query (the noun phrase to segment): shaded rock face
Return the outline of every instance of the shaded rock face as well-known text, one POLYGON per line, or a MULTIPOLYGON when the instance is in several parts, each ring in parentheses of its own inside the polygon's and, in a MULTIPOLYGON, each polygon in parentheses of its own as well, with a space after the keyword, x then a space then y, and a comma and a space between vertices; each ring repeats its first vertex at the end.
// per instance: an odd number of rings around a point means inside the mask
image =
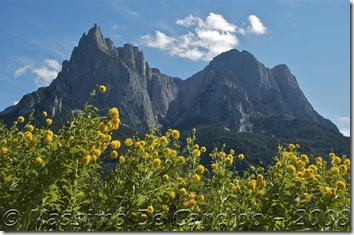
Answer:
POLYGON ((227 128, 237 127, 240 132, 252 131, 252 123, 250 117, 257 116, 287 115, 293 117, 307 120, 331 129, 339 131, 333 123, 319 115, 312 107, 300 89, 295 78, 286 65, 279 65, 271 69, 267 68, 254 57, 251 53, 234 49, 223 53, 213 59, 203 70, 184 80, 163 74, 157 68, 150 68, 144 57, 143 52, 133 45, 126 44, 122 47, 115 47, 110 39, 104 38, 99 27, 96 25, 84 34, 74 49, 69 61, 63 61, 62 70, 54 81, 48 87, 40 88, 35 92, 25 95, 17 105, 9 107, 0 113, 0 118, 10 125, 19 115, 25 116, 34 109, 39 113, 46 110, 50 116, 55 117, 63 108, 74 111, 83 109, 91 91, 103 83, 107 88, 107 92, 96 96, 93 104, 100 108, 115 107, 120 108, 121 118, 123 123, 146 132, 154 122, 155 116, 159 117, 160 125, 168 127, 187 127, 191 125, 214 123, 222 125, 227 128))

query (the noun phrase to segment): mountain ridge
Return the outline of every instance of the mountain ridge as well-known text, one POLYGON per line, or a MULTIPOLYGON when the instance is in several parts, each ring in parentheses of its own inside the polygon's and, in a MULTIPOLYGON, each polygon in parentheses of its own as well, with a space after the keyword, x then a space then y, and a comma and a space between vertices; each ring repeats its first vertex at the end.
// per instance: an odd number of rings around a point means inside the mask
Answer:
POLYGON ((48 87, 40 88, 35 92, 25 95, 17 105, 8 107, 0 113, 0 117, 5 123, 10 125, 19 115, 26 116, 34 109, 39 113, 45 109, 51 117, 56 117, 63 109, 72 112, 82 109, 88 98, 90 92, 100 84, 106 85, 107 92, 93 102, 97 107, 116 106, 120 109, 122 116, 122 123, 143 131, 147 131, 157 115, 161 127, 185 127, 187 123, 205 124, 209 123, 222 125, 227 128, 236 127, 239 132, 252 132, 252 117, 286 115, 310 121, 339 133, 338 128, 329 120, 324 118, 316 112, 306 98, 298 85, 295 77, 286 65, 278 65, 271 69, 265 67, 254 55, 247 51, 234 49, 222 53, 211 60, 205 68, 184 80, 161 73, 158 68, 151 68, 145 59, 142 51, 130 44, 126 44, 122 47, 115 47, 113 42, 109 38, 105 38, 96 23, 88 32, 83 34, 78 44, 73 50, 70 60, 63 61, 62 68, 57 77, 48 87))

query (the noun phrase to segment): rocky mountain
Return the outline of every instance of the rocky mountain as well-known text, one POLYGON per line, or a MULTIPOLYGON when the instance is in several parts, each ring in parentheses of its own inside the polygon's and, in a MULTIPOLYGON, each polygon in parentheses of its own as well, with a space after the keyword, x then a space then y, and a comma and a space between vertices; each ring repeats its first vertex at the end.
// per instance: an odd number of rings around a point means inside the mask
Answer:
MULTIPOLYGON (((150 127, 150 123, 154 123, 154 116, 158 116, 161 127, 177 127, 183 130, 202 125, 215 125, 227 130, 232 130, 237 133, 265 133, 273 136, 281 134, 275 130, 285 126, 299 128, 299 125, 289 125, 295 121, 309 123, 335 134, 336 138, 344 138, 332 122, 324 118, 315 111, 302 92, 294 76, 286 65, 278 65, 271 69, 267 68, 248 51, 240 51, 235 49, 222 53, 214 58, 204 69, 185 80, 163 74, 158 69, 150 67, 143 54, 137 47, 127 44, 122 47, 115 47, 112 41, 108 38, 104 38, 99 27, 95 24, 88 32, 83 34, 77 46, 73 50, 70 60, 62 62, 62 70, 51 84, 23 97, 17 105, 8 107, 0 113, 0 117, 5 123, 10 125, 19 115, 26 116, 34 109, 39 115, 45 109, 51 117, 64 121, 70 115, 78 110, 82 110, 88 99, 90 93, 97 85, 105 84, 108 92, 96 97, 93 103, 99 107, 117 106, 120 110, 122 123, 141 131, 147 131, 150 127)), ((343 140, 349 144, 349 139, 343 140)))

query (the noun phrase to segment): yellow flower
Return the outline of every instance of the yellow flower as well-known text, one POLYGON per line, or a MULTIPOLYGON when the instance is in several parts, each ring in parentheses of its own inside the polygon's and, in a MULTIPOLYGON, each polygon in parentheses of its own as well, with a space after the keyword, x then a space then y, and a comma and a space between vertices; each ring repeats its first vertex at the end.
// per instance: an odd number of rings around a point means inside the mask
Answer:
POLYGON ((337 156, 335 157, 334 158, 334 163, 339 164, 341 163, 341 158, 337 156))
POLYGON ((306 163, 304 164, 308 164, 309 163, 309 159, 307 155, 305 154, 301 154, 300 156, 300 160, 304 162, 306 163))
POLYGON ((23 123, 25 120, 23 116, 19 116, 17 120, 19 123, 23 123))
POLYGON ((349 166, 350 166, 350 160, 349 159, 345 159, 344 161, 344 165, 349 166))
POLYGON ((125 157, 124 156, 120 156, 119 159, 119 161, 122 165, 125 161, 125 157))
POLYGON ((113 158, 117 158, 118 156, 118 152, 116 150, 112 150, 110 154, 110 157, 113 158))
POLYGON ((35 160, 34 160, 36 164, 41 165, 42 165, 43 161, 44 160, 40 157, 36 157, 35 160))
POLYGON ((259 190, 258 190, 257 194, 258 192, 258 196, 263 196, 265 193, 265 191, 261 189, 259 190))
POLYGON ((205 169, 203 165, 199 165, 196 167, 196 171, 200 174, 202 174, 205 170, 205 169))
POLYGON ((329 156, 332 160, 335 156, 335 155, 332 151, 330 154, 329 152, 329 156))
POLYGON ((91 158, 91 156, 90 155, 86 155, 84 156, 83 156, 82 160, 85 165, 86 165, 90 162, 91 158))
POLYGON ((201 148, 201 152, 203 152, 203 153, 207 151, 205 150, 207 150, 205 146, 202 146, 201 148))
POLYGON ((166 174, 164 174, 163 177, 162 177, 164 181, 168 181, 169 180, 169 176, 166 174))
POLYGON ((185 188, 181 188, 180 190, 180 194, 183 196, 185 196, 187 191, 186 190, 185 188))
POLYGON ((196 196, 195 192, 191 192, 189 195, 189 199, 195 199, 196 197, 196 196))
POLYGON ((225 160, 226 164, 231 165, 232 165, 233 161, 233 157, 230 153, 228 156, 228 157, 225 158, 225 160))
POLYGON ((160 136, 159 143, 160 145, 164 145, 168 144, 168 140, 166 136, 162 136, 161 138, 160 136))
POLYGON ((43 117, 47 117, 47 112, 45 111, 43 111, 42 114, 43 117))
POLYGON ((303 194, 304 198, 304 201, 307 202, 311 201, 312 197, 310 194, 306 193, 303 194))
POLYGON ((249 181, 248 186, 249 189, 254 190, 256 187, 256 180, 252 179, 253 180, 249 181))
POLYGON ((339 174, 339 168, 337 167, 332 167, 331 170, 332 173, 335 174, 339 174))
POLYGON ((8 148, 4 147, 1 148, 1 153, 4 155, 8 153, 8 148))
POLYGON ((296 168, 292 165, 288 165, 286 169, 289 174, 294 174, 296 172, 296 168))
POLYGON ((114 149, 119 149, 121 146, 121 142, 118 140, 113 140, 111 143, 111 148, 114 149))
POLYGON ((337 186, 339 190, 344 190, 346 187, 346 183, 342 181, 338 181, 336 182, 336 186, 337 186))
POLYGON ((161 159, 157 158, 156 157, 153 161, 153 165, 155 168, 159 167, 161 163, 161 159))
POLYGON ((178 138, 179 140, 180 134, 178 130, 177 130, 172 130, 171 134, 173 138, 177 140, 178 138))
POLYGON ((166 212, 170 211, 169 210, 169 207, 165 204, 162 205, 162 210, 166 212))
POLYGON ((133 140, 131 138, 127 138, 124 142, 127 147, 129 147, 133 145, 133 140))
POLYGON ((201 151, 197 149, 195 149, 192 151, 192 155, 196 157, 200 157, 201 155, 201 151))
POLYGON ((293 144, 289 144, 288 147, 291 152, 293 150, 297 147, 293 144))
POLYGON ((257 180, 260 181, 261 181, 265 178, 264 177, 262 174, 258 174, 257 176, 257 180))
POLYGON ((102 85, 99 86, 99 91, 103 93, 107 92, 106 91, 106 86, 102 85))
POLYGON ((103 152, 99 149, 94 149, 93 151, 93 155, 97 157, 99 157, 102 153, 103 152))
POLYGON ((153 213, 154 211, 154 209, 152 205, 150 205, 147 207, 147 211, 148 209, 150 213, 153 213))
POLYGON ((144 220, 145 219, 147 218, 147 215, 144 213, 142 213, 141 216, 144 220))
POLYGON ((181 164, 184 164, 186 160, 183 156, 180 156, 177 158, 177 162, 181 164))
POLYGON ((320 157, 318 157, 314 160, 316 160, 316 163, 322 163, 323 159, 320 157))
POLYGON ((176 197, 176 196, 175 192, 170 192, 169 195, 169 199, 172 200, 176 197))
POLYGON ((204 201, 205 199, 204 195, 199 195, 198 198, 200 201, 204 201))
POLYGON ((258 184, 260 188, 264 188, 266 186, 267 182, 265 180, 261 180, 263 181, 258 182, 258 184))
POLYGON ((48 119, 50 118, 46 119, 46 123, 48 126, 51 125, 53 121, 51 120, 53 119, 48 119))
POLYGON ((243 154, 239 154, 238 157, 238 158, 241 162, 244 158, 244 155, 243 154))
POLYGON ((31 141, 33 138, 33 136, 31 132, 26 131, 24 134, 24 137, 29 141, 31 141))
POLYGON ((213 170, 217 170, 218 169, 218 165, 214 163, 212 164, 211 165, 211 166, 213 170))
POLYGON ((198 175, 196 174, 195 173, 192 177, 194 181, 199 182, 201 179, 202 178, 198 175))
POLYGON ((190 144, 192 141, 192 139, 191 138, 187 138, 186 141, 186 142, 190 144))
POLYGON ((107 125, 105 125, 102 121, 99 125, 99 131, 103 133, 108 131, 109 129, 107 125))
POLYGON ((255 171, 255 167, 254 166, 250 166, 250 170, 253 171, 255 171))
POLYGON ((115 106, 113 109, 112 107, 109 111, 109 117, 111 118, 115 118, 119 116, 119 112, 117 108, 115 106))
POLYGON ((34 126, 29 124, 29 125, 26 126, 26 130, 30 132, 32 132, 34 130, 34 126))

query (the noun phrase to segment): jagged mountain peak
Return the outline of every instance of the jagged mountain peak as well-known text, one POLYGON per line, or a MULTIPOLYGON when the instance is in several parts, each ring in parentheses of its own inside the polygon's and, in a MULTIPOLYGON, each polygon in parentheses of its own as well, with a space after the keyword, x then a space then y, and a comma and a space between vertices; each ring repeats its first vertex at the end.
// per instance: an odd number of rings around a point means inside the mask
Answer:
POLYGON ((158 69, 151 69, 145 60, 143 52, 137 47, 128 43, 120 47, 115 47, 113 42, 108 38, 104 38, 99 26, 95 24, 88 32, 83 34, 78 44, 74 49, 69 61, 64 61, 62 69, 58 76, 49 87, 27 96, 13 108, 0 113, 0 118, 11 120, 11 113, 24 115, 23 111, 34 108, 40 110, 51 109, 54 117, 65 107, 69 110, 82 109, 89 96, 90 91, 96 88, 97 84, 105 84, 108 89, 103 99, 96 99, 96 105, 101 106, 107 105, 116 106, 122 110, 122 121, 131 126, 145 130, 149 128, 148 122, 152 123, 155 116, 159 116, 164 125, 172 127, 195 120, 202 120, 206 123, 219 123, 228 128, 236 127, 243 131, 251 130, 252 125, 250 119, 254 115, 287 115, 308 120, 332 129, 336 129, 335 125, 315 112, 297 84, 296 79, 286 65, 278 65, 271 69, 267 68, 249 51, 234 49, 224 52, 217 56, 202 70, 184 81, 178 78, 174 78, 160 73, 158 69))

